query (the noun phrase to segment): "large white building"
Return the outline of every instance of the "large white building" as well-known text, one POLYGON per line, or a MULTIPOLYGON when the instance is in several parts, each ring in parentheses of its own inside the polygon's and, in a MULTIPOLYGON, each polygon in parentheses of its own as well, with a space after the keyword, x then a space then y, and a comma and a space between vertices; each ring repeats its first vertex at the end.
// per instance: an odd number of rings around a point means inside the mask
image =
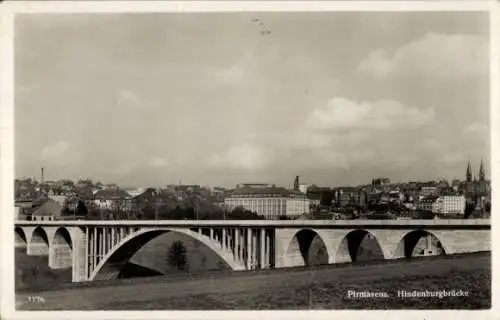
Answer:
POLYGON ((230 192, 224 201, 226 209, 232 210, 237 207, 242 207, 263 216, 267 219, 277 219, 281 216, 296 217, 309 213, 310 209, 310 205, 309 200, 305 194, 301 192, 287 189, 280 187, 270 186, 266 184, 243 184, 230 192))
POLYGON ((446 195, 441 197, 437 200, 438 206, 438 212, 445 214, 464 214, 466 205, 466 198, 462 195, 446 195))
POLYGON ((442 196, 429 196, 423 199, 418 203, 417 207, 422 210, 431 211, 435 213, 448 214, 464 214, 466 205, 466 198, 462 195, 444 195, 442 196))

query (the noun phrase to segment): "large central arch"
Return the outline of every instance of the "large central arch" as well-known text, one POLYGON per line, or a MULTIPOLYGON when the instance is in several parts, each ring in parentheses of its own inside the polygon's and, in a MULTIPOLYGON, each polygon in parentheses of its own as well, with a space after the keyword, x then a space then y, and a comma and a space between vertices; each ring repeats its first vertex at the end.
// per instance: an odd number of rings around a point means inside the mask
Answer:
POLYGON ((296 233, 290 242, 286 250, 285 262, 284 267, 300 266, 323 265, 329 263, 329 256, 326 243, 322 237, 316 232, 310 229, 302 229, 296 233))
POLYGON ((360 229, 355 229, 357 230, 350 231, 342 240, 335 254, 335 263, 352 262, 374 260, 382 260, 385 258, 381 247, 378 241, 374 235, 368 231, 360 229))
POLYGON ((232 254, 229 250, 224 250, 207 236, 201 234, 188 229, 161 228, 159 229, 145 229, 139 230, 129 235, 123 239, 108 252, 90 274, 89 280, 101 280, 116 279, 122 270, 135 253, 153 239, 163 234, 172 232, 187 235, 205 246, 218 255, 226 266, 233 270, 243 270, 246 268, 241 263, 237 262, 232 254))

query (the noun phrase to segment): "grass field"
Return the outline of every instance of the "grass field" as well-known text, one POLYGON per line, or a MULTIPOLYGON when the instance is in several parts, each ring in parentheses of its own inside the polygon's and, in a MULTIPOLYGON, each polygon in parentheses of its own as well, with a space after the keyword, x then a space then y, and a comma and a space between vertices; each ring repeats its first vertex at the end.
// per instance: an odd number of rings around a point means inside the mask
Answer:
POLYGON ((37 289, 50 287, 56 284, 67 283, 71 283, 72 275, 71 268, 61 269, 54 270, 48 267, 48 256, 29 256, 26 254, 25 249, 16 249, 15 254, 15 287, 16 291, 31 290, 37 290, 37 289))
POLYGON ((280 288, 267 291, 251 292, 240 292, 229 294, 210 294, 194 295, 150 301, 146 303, 142 302, 136 304, 132 302, 120 303, 113 303, 103 307, 103 309, 114 310, 132 310, 157 309, 166 310, 170 309, 179 310, 227 310, 298 309, 489 309, 491 305, 491 273, 487 268, 472 274, 468 272, 453 272, 445 276, 433 277, 403 277, 372 282, 361 282, 355 285, 346 286, 341 282, 319 283, 297 287, 290 287, 285 285, 280 288), (423 298, 397 298, 397 287, 408 291, 415 290, 429 290, 460 289, 469 291, 469 297, 423 298), (370 289, 389 293, 392 297, 384 298, 349 299, 346 295, 347 290, 357 290, 361 291, 370 289))
MULTIPOLYGON (((47 266, 47 257, 34 257, 19 251, 16 255, 16 290, 22 302, 26 294, 40 294, 48 299, 52 291, 68 287, 68 291, 61 291, 55 295, 62 298, 60 304, 32 305, 24 305, 24 309, 51 310, 66 310, 67 302, 80 305, 81 310, 215 310, 308 309, 489 309, 491 305, 491 262, 486 254, 471 255, 456 259, 443 260, 439 263, 423 261, 421 265, 425 270, 417 275, 412 275, 413 267, 402 262, 398 272, 390 271, 398 265, 375 265, 364 268, 347 266, 319 271, 293 271, 293 273, 272 273, 268 276, 231 273, 217 280, 212 280, 203 275, 197 280, 190 279, 191 285, 184 280, 152 277, 140 279, 122 280, 96 286, 72 288, 70 269, 52 270, 47 266), (468 297, 422 298, 398 298, 397 289, 409 291, 416 290, 463 290, 469 293, 468 297), (387 292, 390 296, 386 298, 363 298, 353 299, 347 297, 347 290, 387 292), (86 300, 86 297, 102 297, 93 302, 86 300), (33 265, 37 266, 38 271, 33 273, 33 265), (111 292, 117 295, 116 299, 110 296, 111 292), (382 272, 380 276, 372 276, 377 273, 382 272), (206 288, 201 291, 195 288, 206 288)), ((130 272, 137 274, 137 266, 132 266, 130 272)))

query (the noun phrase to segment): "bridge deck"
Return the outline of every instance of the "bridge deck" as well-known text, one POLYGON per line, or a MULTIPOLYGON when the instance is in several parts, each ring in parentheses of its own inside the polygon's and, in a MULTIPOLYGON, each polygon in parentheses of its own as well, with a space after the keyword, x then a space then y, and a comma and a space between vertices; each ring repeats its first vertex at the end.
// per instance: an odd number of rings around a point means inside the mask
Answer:
POLYGON ((132 226, 153 227, 157 226, 166 227, 229 227, 233 226, 250 227, 306 227, 356 227, 361 226, 384 227, 416 227, 420 226, 429 227, 450 227, 485 226, 490 227, 491 224, 490 219, 438 219, 434 220, 102 220, 71 220, 49 221, 27 221, 21 220, 15 221, 15 225, 32 226, 132 226))

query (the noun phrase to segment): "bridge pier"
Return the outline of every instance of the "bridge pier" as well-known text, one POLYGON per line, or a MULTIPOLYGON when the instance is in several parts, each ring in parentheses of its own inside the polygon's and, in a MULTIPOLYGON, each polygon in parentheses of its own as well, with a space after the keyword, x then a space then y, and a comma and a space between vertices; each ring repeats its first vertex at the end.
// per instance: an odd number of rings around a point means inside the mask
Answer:
POLYGON ((301 254, 299 245, 298 241, 293 240, 296 233, 301 229, 276 229, 275 240, 275 244, 276 248, 275 253, 276 268, 298 266, 304 266, 305 264, 304 260, 301 254))
POLYGON ((266 229, 260 229, 260 242, 259 240, 260 256, 259 267, 260 269, 264 269, 265 267, 265 256, 266 252, 265 241, 265 237, 266 229))
POLYGON ((51 244, 49 251, 49 267, 53 269, 59 269, 72 267, 73 262, 72 261, 72 252, 71 248, 67 245, 63 244, 51 244))
POLYGON ((70 231, 72 235, 73 242, 72 263, 72 282, 80 282, 89 280, 89 253, 88 249, 89 239, 89 227, 85 227, 85 231, 78 227, 72 227, 70 231))
POLYGON ((252 254, 253 250, 252 245, 252 230, 251 228, 247 228, 246 230, 247 234, 246 251, 246 264, 247 270, 251 270, 252 268, 251 262, 252 258, 252 254))
MULTIPOLYGON (((271 236, 270 231, 267 235, 265 231, 265 253, 264 268, 266 269, 271 268, 271 254, 272 254, 270 249, 271 247, 271 236)), ((265 228, 264 231, 266 230, 265 228)))

